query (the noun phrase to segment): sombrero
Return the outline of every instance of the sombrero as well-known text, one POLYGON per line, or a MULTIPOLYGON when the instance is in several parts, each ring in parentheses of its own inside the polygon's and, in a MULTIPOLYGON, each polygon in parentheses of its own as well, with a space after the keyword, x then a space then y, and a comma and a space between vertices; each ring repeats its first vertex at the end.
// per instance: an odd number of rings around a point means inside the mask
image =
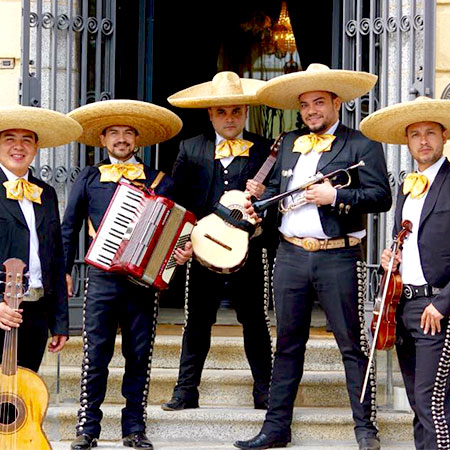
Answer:
POLYGON ((326 65, 314 63, 309 65, 305 71, 292 73, 275 77, 271 79, 262 87, 257 91, 257 96, 260 102, 271 107, 282 109, 299 109, 299 103, 298 96, 304 93, 315 91, 326 91, 334 93, 345 102, 352 100, 361 96, 368 92, 375 84, 378 78, 377 76, 366 72, 345 70, 331 69, 326 65))
POLYGON ((0 107, 0 131, 15 129, 23 129, 33 131, 38 137, 38 144, 39 148, 55 147, 66 144, 77 139, 82 132, 81 126, 74 120, 68 117, 64 114, 53 110, 43 108, 17 105, 12 106, 6 106, 0 107))
POLYGON ((211 81, 195 85, 171 95, 167 100, 172 105, 183 108, 206 108, 216 106, 247 105, 259 104, 256 95, 257 90, 265 85, 266 81, 247 78, 240 78, 236 73, 228 71, 224 71, 216 74, 211 81))
POLYGON ((378 110, 366 117, 360 124, 360 128, 361 132, 371 139, 377 141, 392 144, 407 144, 406 130, 409 125, 419 122, 436 122, 442 125, 446 129, 450 130, 450 100, 434 99, 422 96, 414 100, 396 104, 378 110))
POLYGON ((100 136, 104 129, 115 125, 130 126, 136 129, 139 135, 139 145, 148 146, 168 140, 177 134, 182 129, 182 121, 176 114, 165 108, 147 102, 123 99, 125 100, 110 100, 94 102, 80 107, 70 112, 68 116, 76 120, 83 128, 83 134, 76 140, 90 146, 101 146, 100 136))

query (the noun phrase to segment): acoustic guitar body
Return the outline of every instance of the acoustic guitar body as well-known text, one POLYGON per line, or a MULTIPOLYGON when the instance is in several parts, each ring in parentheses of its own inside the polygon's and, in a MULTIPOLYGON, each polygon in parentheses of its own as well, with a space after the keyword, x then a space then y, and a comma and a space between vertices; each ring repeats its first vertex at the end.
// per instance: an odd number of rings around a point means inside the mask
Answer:
POLYGON ((48 389, 39 375, 29 369, 18 367, 17 372, 13 375, 0 374, 0 449, 5 450, 51 450, 50 444, 42 428, 42 424, 48 407, 49 399, 48 389))
MULTIPOLYGON (((194 227, 191 234, 191 239, 194 256, 203 265, 216 272, 225 274, 235 272, 245 263, 248 253, 249 233, 225 221, 216 214, 213 213, 199 220, 194 227)), ((238 220, 247 220, 254 225, 254 220, 249 218, 245 211, 244 204, 247 200, 245 192, 237 190, 231 190, 223 194, 220 199, 220 203, 231 210, 231 216, 238 220)))

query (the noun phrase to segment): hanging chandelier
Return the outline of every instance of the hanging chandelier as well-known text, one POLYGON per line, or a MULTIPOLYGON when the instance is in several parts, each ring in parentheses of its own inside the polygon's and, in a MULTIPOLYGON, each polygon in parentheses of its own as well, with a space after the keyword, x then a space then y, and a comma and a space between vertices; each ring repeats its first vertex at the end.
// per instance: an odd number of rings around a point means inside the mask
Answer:
POLYGON ((281 1, 281 10, 280 15, 277 21, 272 28, 272 38, 275 44, 277 51, 277 56, 281 58, 285 57, 287 53, 293 54, 296 50, 296 43, 287 8, 287 4, 286 1, 281 1))

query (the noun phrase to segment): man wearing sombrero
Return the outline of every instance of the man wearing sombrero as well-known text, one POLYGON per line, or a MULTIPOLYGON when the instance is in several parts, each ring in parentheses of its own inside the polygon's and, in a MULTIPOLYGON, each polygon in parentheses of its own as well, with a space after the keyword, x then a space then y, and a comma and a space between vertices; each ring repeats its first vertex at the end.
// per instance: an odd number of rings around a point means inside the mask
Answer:
MULTIPOLYGON (((264 185, 252 179, 269 156, 269 141, 244 129, 249 105, 257 104, 256 92, 265 82, 260 80, 241 78, 234 72, 223 71, 216 74, 212 80, 183 90, 172 95, 168 100, 172 105, 187 108, 207 108, 212 127, 203 134, 181 142, 180 149, 173 171, 177 201, 195 214, 200 220, 213 212, 215 205, 226 191, 233 190, 248 191, 258 197, 265 189, 264 185)), ((243 326, 244 347, 254 380, 253 389, 253 402, 256 409, 266 409, 272 364, 272 352, 268 313, 269 277, 267 252, 262 245, 262 236, 250 239, 247 261, 238 271, 229 274, 217 273, 202 265, 194 258, 188 267, 185 306, 186 313, 178 379, 171 400, 162 405, 162 409, 171 411, 199 407, 199 388, 203 368, 210 346, 212 326, 215 322, 221 299, 226 288, 238 319, 243 326)))
MULTIPOLYGON (((277 342, 269 401, 269 407, 261 432, 251 440, 235 442, 236 447, 244 449, 261 449, 286 446, 291 440, 291 426, 294 404, 303 372, 305 350, 308 339, 313 302, 317 298, 324 310, 341 352, 345 369, 346 382, 355 424, 355 434, 361 450, 378 449, 379 445, 375 406, 375 377, 372 371, 370 386, 362 404, 360 399, 368 358, 364 319, 365 283, 365 269, 360 241, 365 237, 364 214, 385 211, 391 207, 391 196, 382 146, 366 138, 358 131, 348 128, 339 121, 339 112, 342 102, 356 98, 368 92, 376 84, 377 77, 369 73, 330 69, 322 64, 311 64, 306 71, 281 76, 271 79, 257 92, 260 102, 276 108, 299 109, 305 127, 288 133, 283 141, 273 174, 263 198, 268 198, 303 184, 310 177, 319 171, 324 174, 364 161, 365 166, 353 171, 350 186, 339 190, 328 181, 310 186, 301 201, 296 195, 285 198, 280 208, 285 213, 279 217, 280 243, 277 252, 274 273, 274 297, 277 321, 277 342)), ((337 180, 341 184, 348 180, 337 180)))
MULTIPOLYGON (((155 334, 157 310, 157 296, 153 288, 148 289, 131 282, 126 276, 106 272, 90 266, 83 310, 83 347, 81 404, 78 415, 77 437, 71 445, 72 449, 89 449, 97 445, 97 440, 100 434, 102 413, 100 409, 106 393, 109 363, 113 355, 117 328, 121 327, 122 343, 122 352, 125 359, 125 369, 121 391, 126 399, 126 405, 122 412, 122 437, 125 446, 142 449, 153 449, 152 445, 146 434, 146 409, 150 377, 151 357, 155 334)), ((135 155, 138 145, 149 146, 169 139, 180 131, 182 123, 178 116, 165 108, 144 102, 128 100, 110 100, 85 105, 68 114, 83 126, 83 133, 77 141, 90 146, 106 147, 109 157, 95 166, 88 166, 79 175, 73 185, 65 212, 62 228, 69 296, 72 294, 72 281, 70 275, 78 246, 79 230, 88 218, 95 233, 99 226, 121 178, 142 183, 158 195, 170 197, 174 184, 171 178, 141 163, 135 155)), ((174 256, 178 264, 182 264, 191 257, 190 242, 184 249, 177 249, 174 256)))
MULTIPOLYGON (((393 234, 397 235, 404 220, 412 221, 412 232, 404 242, 402 250, 395 255, 394 268, 399 267, 403 284, 403 294, 397 309, 396 350, 408 398, 414 413, 414 439, 416 449, 450 449, 450 390, 449 386, 450 350, 450 338, 448 324, 450 308, 450 164, 442 152, 450 127, 450 101, 420 97, 415 100, 386 107, 368 116, 361 122, 361 131, 371 139, 391 144, 406 144, 417 165, 417 171, 406 176, 397 198, 393 234)), ((381 260, 383 268, 388 271, 389 262, 393 256, 390 249, 384 249, 381 260)))
POLYGON ((39 148, 54 147, 66 144, 78 137, 82 131, 79 124, 61 113, 46 109, 21 106, 0 107, 0 264, 11 258, 18 258, 26 264, 29 277, 24 277, 24 283, 27 291, 19 310, 11 309, 6 302, 0 302, 0 354, 3 349, 4 330, 9 330, 18 326, 18 365, 37 372, 42 359, 50 330, 52 337, 47 349, 52 352, 60 351, 64 346, 68 336, 68 309, 58 202, 55 190, 48 184, 34 177, 29 168, 39 148))

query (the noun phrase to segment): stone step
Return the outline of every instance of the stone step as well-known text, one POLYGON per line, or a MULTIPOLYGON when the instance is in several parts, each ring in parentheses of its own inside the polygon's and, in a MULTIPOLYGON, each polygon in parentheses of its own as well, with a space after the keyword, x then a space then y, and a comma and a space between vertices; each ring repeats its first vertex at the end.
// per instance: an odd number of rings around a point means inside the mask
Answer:
MULTIPOLYGON (((237 408, 221 407, 202 407, 198 409, 173 412, 164 411, 158 406, 149 406, 147 410, 148 414, 148 434, 154 441, 173 442, 191 442, 194 446, 196 442, 213 442, 230 446, 235 440, 251 438, 259 432, 265 416, 265 411, 242 407, 237 408)), ((347 442, 354 442, 353 422, 350 409, 346 408, 295 408, 292 429, 293 445, 309 442, 323 443, 336 442, 343 445, 347 442)), ((68 441, 74 438, 75 431, 77 406, 61 404, 49 408, 44 424, 44 429, 51 442, 68 441)), ((378 411, 378 422, 382 439, 387 442, 412 444, 412 413, 378 411)), ((105 404, 102 408, 103 414, 101 441, 116 441, 121 437, 120 422, 121 406, 105 404)))
MULTIPOLYGON (((242 406, 253 406, 252 391, 253 381, 250 370, 239 369, 229 370, 205 369, 202 375, 202 380, 199 391, 201 405, 225 406, 229 405, 242 406)), ((319 407, 344 407, 349 405, 344 373, 340 371, 309 371, 304 373, 297 395, 296 406, 319 407)), ((80 369, 73 366, 63 367, 60 373, 59 386, 57 386, 57 373, 54 367, 45 366, 41 369, 40 374, 48 386, 52 402, 78 402, 80 391, 80 369), (59 396, 55 395, 59 387, 59 396)), ((151 374, 149 404, 160 405, 170 399, 177 379, 178 369, 169 369, 153 368, 151 374)), ((121 387, 123 372, 123 368, 111 368, 108 379, 108 386, 105 402, 121 404, 124 400, 121 394, 121 387)), ((379 374, 379 379, 377 392, 378 398, 382 399, 385 393, 385 383, 383 379, 383 374, 379 374)), ((401 380, 399 374, 394 375, 394 385, 401 386, 401 380)))

